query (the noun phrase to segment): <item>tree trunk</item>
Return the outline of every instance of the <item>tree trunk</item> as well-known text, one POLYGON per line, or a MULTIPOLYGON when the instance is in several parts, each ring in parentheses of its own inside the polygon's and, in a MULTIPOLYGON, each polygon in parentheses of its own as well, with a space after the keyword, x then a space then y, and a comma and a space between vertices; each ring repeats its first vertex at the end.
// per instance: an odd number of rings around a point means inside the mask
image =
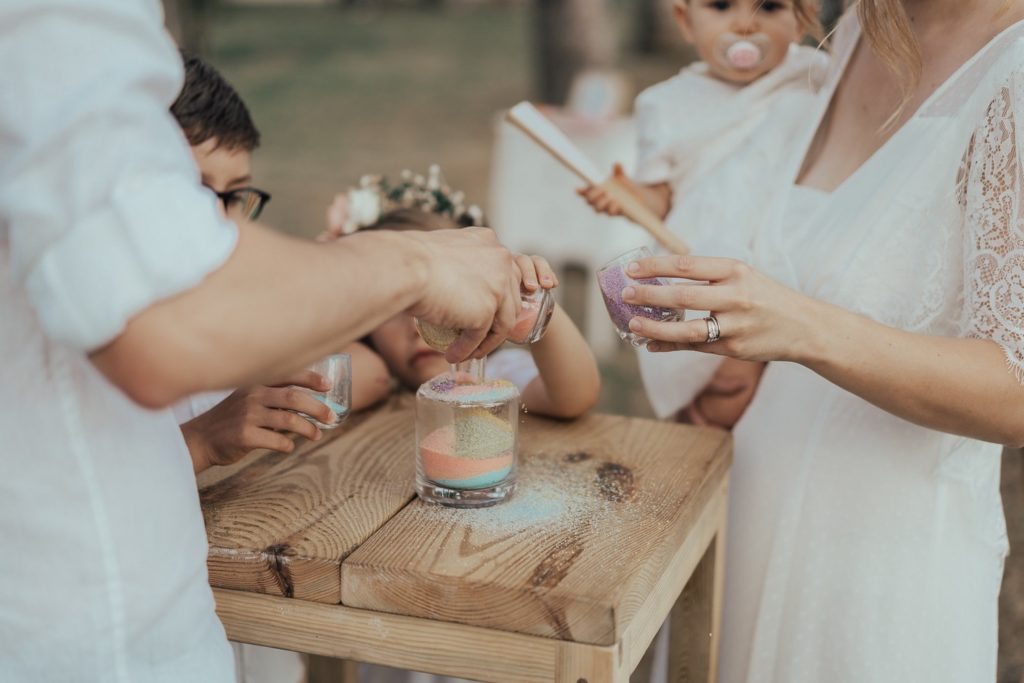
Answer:
POLYGON ((163 0, 165 15, 165 23, 172 36, 180 48, 190 53, 203 54, 207 47, 207 40, 206 21, 208 8, 212 4, 211 0, 163 0))
POLYGON ((564 104, 574 77, 583 70, 590 68, 610 68, 615 62, 617 51, 616 36, 610 14, 607 0, 534 0, 535 14, 537 91, 540 101, 555 104, 564 104))
POLYGON ((820 17, 822 25, 827 33, 832 30, 842 13, 846 4, 843 0, 824 0, 822 3, 820 17))
POLYGON ((635 0, 634 25, 632 47, 639 54, 656 54, 671 49, 678 49, 683 42, 672 15, 672 0, 635 0))

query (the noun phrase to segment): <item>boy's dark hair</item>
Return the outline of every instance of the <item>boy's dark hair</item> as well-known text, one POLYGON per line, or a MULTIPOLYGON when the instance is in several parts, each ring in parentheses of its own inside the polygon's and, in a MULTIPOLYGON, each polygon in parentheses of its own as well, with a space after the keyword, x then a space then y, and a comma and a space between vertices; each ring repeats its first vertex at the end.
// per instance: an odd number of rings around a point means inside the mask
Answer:
POLYGON ((260 144, 260 135, 243 100, 229 83, 211 66, 198 57, 181 51, 185 69, 185 80, 182 90, 171 107, 171 112, 186 135, 190 145, 196 146, 212 138, 216 139, 218 145, 231 149, 254 150, 260 144))

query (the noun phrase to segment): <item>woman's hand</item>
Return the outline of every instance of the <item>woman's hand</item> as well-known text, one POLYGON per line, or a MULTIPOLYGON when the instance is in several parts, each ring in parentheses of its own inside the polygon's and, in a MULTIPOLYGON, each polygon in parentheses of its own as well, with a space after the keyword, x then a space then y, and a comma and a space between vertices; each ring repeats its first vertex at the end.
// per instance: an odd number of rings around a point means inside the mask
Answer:
POLYGON ((320 375, 304 370, 280 386, 260 386, 237 390, 210 410, 180 426, 193 461, 194 469, 197 473, 211 466, 232 464, 253 450, 263 448, 288 453, 294 450, 294 443, 289 434, 301 436, 314 441, 321 438, 321 431, 305 418, 291 411, 300 411, 326 423, 332 422, 333 415, 327 406, 295 386, 307 387, 316 391, 327 390, 326 381, 320 375))
POLYGON ((628 266, 629 277, 636 279, 658 277, 681 278, 697 281, 691 284, 653 285, 633 285, 624 289, 622 298, 626 303, 683 309, 711 311, 720 328, 720 340, 708 343, 709 325, 705 319, 681 322, 658 322, 639 317, 633 318, 629 325, 632 331, 653 340, 646 348, 651 351, 695 350, 748 360, 788 360, 800 362, 810 356, 810 350, 816 342, 815 314, 822 304, 782 285, 742 262, 731 259, 688 256, 660 256, 640 260, 628 266))

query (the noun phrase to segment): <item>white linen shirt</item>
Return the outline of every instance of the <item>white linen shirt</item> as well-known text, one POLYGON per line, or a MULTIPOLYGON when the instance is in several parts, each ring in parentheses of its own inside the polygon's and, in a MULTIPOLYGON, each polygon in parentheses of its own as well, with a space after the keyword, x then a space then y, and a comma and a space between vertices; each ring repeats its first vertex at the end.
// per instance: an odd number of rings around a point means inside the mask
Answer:
POLYGON ((206 570, 207 546, 190 459, 171 411, 144 411, 91 366, 87 354, 116 338, 131 317, 159 300, 192 287, 228 258, 237 240, 235 226, 218 217, 212 195, 201 188, 187 145, 167 109, 183 83, 180 60, 164 28, 157 0, 5 0, 0 5, 0 62, 8 66, 0 77, 0 359, 0 431, 5 474, 0 480, 0 535, 6 547, 0 584, 0 677, 5 681, 233 681, 232 655, 215 612, 206 570))

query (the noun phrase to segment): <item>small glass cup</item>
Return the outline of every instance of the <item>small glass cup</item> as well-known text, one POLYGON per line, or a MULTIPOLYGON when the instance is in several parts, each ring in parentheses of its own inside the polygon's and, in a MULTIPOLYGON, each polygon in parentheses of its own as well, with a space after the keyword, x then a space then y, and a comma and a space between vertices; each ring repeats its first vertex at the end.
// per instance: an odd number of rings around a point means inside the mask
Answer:
POLYGON ((516 321, 508 336, 508 341, 521 345, 531 344, 540 340, 546 331, 554 310, 554 299, 552 295, 552 290, 540 288, 532 292, 522 291, 521 305, 516 321))
POLYGON ((351 359, 349 355, 343 353, 328 356, 308 366, 308 370, 323 376, 327 381, 330 387, 324 392, 317 392, 306 387, 296 387, 327 406, 331 411, 334 418, 330 423, 324 423, 313 417, 299 411, 295 411, 321 429, 332 429, 337 427, 347 418, 350 411, 352 382, 351 359))
MULTIPOLYGON (((521 291, 521 302, 516 321, 507 338, 512 343, 521 345, 532 344, 541 339, 545 333, 550 322, 554 309, 554 298, 550 289, 538 289, 532 292, 521 291)), ((417 330, 428 346, 443 353, 461 334, 461 330, 440 327, 416 318, 415 323, 417 330)))
POLYGON ((622 301, 621 294, 623 289, 631 284, 654 285, 664 285, 669 284, 661 278, 650 278, 634 279, 629 276, 626 269, 631 262, 653 256, 652 252, 646 247, 640 247, 624 254, 609 262, 597 271, 597 279, 607 310, 619 336, 635 347, 645 346, 650 340, 634 333, 629 328, 629 321, 635 317, 641 317, 660 322, 676 322, 683 319, 683 312, 666 308, 628 304, 622 301))
POLYGON ((518 438, 519 393, 515 385, 505 380, 483 380, 483 360, 458 365, 423 384, 416 394, 416 492, 422 500, 451 507, 468 508, 492 506, 508 498, 515 491, 518 438))

